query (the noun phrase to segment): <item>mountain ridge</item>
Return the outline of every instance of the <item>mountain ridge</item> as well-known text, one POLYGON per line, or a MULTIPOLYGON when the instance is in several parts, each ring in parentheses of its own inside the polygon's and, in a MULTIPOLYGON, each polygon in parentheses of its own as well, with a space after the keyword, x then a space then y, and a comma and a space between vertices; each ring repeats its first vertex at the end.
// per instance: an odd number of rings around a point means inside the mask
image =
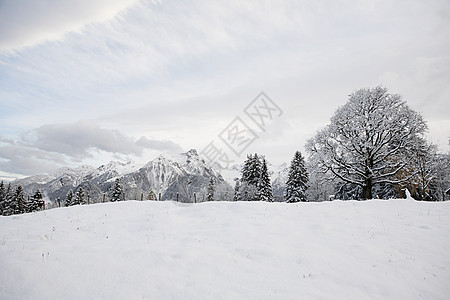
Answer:
MULTIPOLYGON (((84 189, 88 196, 91 203, 107 201, 109 196, 109 192, 115 180, 119 179, 123 186, 126 199, 135 200, 147 199, 150 192, 154 193, 155 198, 159 200, 177 200, 184 202, 204 201, 210 179, 213 178, 216 185, 217 195, 217 200, 232 200, 235 182, 241 175, 242 164, 235 164, 227 168, 220 168, 207 164, 194 148, 186 152, 175 155, 162 154, 142 165, 136 163, 132 161, 125 162, 111 161, 96 168, 88 165, 83 165, 76 168, 63 167, 48 175, 36 175, 13 181, 12 185, 22 185, 27 194, 31 195, 39 188, 46 197, 47 202, 57 206, 58 200, 63 203, 69 190, 75 191, 80 187, 84 189)), ((270 175, 272 179, 272 185, 275 201, 284 201, 285 180, 287 175, 287 163, 279 165, 269 165, 270 175)))
POLYGON ((114 180, 119 179, 123 186, 126 198, 138 200, 148 196, 151 190, 160 200, 171 200, 178 193, 181 202, 187 202, 193 198, 190 194, 195 193, 199 194, 206 193, 206 188, 211 176, 218 185, 227 185, 222 176, 210 166, 200 157, 194 148, 184 153, 181 153, 175 156, 161 155, 143 165, 139 165, 131 161, 125 162, 112 161, 96 168, 86 165, 75 168, 64 167, 59 169, 52 174, 46 175, 36 175, 13 181, 12 185, 22 185, 26 193, 32 195, 38 188, 43 192, 49 202, 56 204, 59 198, 63 203, 69 190, 76 190, 81 187, 86 191, 90 202, 94 203, 105 201, 114 180), (170 189, 171 193, 166 195, 166 191, 170 189), (183 179, 189 176, 189 180, 183 179))

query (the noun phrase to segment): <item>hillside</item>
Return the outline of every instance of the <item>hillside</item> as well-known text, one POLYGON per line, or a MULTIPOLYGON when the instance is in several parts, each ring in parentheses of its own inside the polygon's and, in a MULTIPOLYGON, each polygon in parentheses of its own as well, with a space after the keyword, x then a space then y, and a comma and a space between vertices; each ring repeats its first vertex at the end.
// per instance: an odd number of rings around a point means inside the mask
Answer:
POLYGON ((438 203, 418 202, 411 200, 371 201, 341 201, 296 204, 253 202, 216 202, 196 204, 187 204, 172 202, 132 201, 60 208, 34 213, 0 218, 0 299, 331 299, 446 299, 450 293, 450 202, 438 203))

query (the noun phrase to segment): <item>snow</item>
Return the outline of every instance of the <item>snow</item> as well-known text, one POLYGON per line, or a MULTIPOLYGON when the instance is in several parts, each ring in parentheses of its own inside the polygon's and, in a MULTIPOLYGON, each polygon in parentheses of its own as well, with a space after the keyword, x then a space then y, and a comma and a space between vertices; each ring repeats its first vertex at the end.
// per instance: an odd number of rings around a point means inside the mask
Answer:
POLYGON ((414 200, 414 199, 411 195, 408 189, 406 187, 405 190, 406 200, 414 200))
POLYGON ((34 213, 0 218, 0 299, 331 299, 447 299, 450 294, 450 202, 433 203, 402 200, 373 200, 364 202, 350 201, 336 201, 317 203, 212 202, 197 204, 183 204, 174 202, 132 201, 61 208, 34 213))
POLYGON ((106 172, 116 172, 119 176, 123 176, 130 173, 137 171, 140 167, 141 166, 132 161, 129 161, 125 163, 120 162, 116 161, 112 161, 107 164, 108 165, 103 165, 98 168, 95 170, 96 176, 98 176, 106 172))
POLYGON ((240 178, 241 176, 241 172, 243 165, 241 165, 235 164, 227 168, 215 168, 216 171, 221 174, 223 179, 231 186, 234 187, 236 178, 240 178))
MULTIPOLYGON (((269 174, 272 180, 273 186, 284 186, 286 183, 288 177, 288 173, 289 167, 285 162, 280 165, 275 165, 268 163, 269 174)), ((214 168, 217 172, 221 174, 224 180, 233 187, 235 186, 235 178, 241 178, 241 172, 244 164, 235 164, 227 168, 214 168)))

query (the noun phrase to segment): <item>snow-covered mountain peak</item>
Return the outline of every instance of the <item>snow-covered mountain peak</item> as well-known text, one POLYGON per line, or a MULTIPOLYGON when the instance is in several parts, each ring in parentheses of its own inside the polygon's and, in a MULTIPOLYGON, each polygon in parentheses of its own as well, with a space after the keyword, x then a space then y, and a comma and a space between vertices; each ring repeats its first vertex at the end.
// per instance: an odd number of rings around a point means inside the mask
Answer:
POLYGON ((188 151, 183 153, 179 153, 179 154, 172 157, 170 158, 174 161, 178 163, 183 166, 188 164, 194 161, 195 162, 197 161, 203 164, 205 164, 204 160, 199 156, 197 151, 196 149, 192 149, 188 151))
POLYGON ((97 168, 89 166, 83 166, 76 168, 62 168, 50 176, 34 176, 16 182, 16 184, 22 184, 27 193, 33 193, 38 187, 52 199, 64 199, 70 189, 75 190, 81 187, 89 193, 93 202, 100 201, 109 190, 115 180, 119 179, 124 188, 126 193, 135 199, 152 189, 159 194, 161 193, 162 199, 174 199, 178 193, 184 201, 188 201, 192 193, 201 191, 208 183, 211 176, 219 183, 223 182, 223 178, 220 173, 213 170, 199 155, 195 149, 174 156, 162 155, 142 166, 131 161, 127 162, 112 161, 97 168))
POLYGON ((139 167, 135 162, 131 161, 125 162, 127 163, 116 161, 111 161, 107 164, 101 166, 97 168, 97 171, 102 172, 115 172, 119 175, 123 175, 131 173, 139 169, 139 167))
POLYGON ((86 176, 87 175, 95 170, 92 166, 87 165, 83 165, 76 168, 63 167, 59 169, 53 174, 54 178, 57 178, 66 175, 70 175, 80 177, 86 176))
POLYGON ((197 157, 199 156, 197 150, 195 149, 191 149, 185 153, 188 157, 192 156, 197 157))
POLYGON ((185 156, 185 164, 188 165, 195 165, 199 166, 200 165, 204 167, 206 166, 206 163, 204 159, 198 155, 197 151, 194 149, 192 149, 187 152, 183 154, 180 155, 185 156))
POLYGON ((185 153, 182 153, 177 156, 177 160, 183 168, 184 168, 190 173, 196 174, 208 177, 214 177, 221 176, 220 173, 215 170, 212 166, 208 165, 202 157, 198 153, 196 149, 192 149, 185 153))
POLYGON ((160 165, 168 165, 166 166, 175 165, 177 168, 180 165, 173 156, 165 155, 166 154, 161 154, 153 160, 144 165, 142 168, 150 168, 155 165, 159 164, 160 165))

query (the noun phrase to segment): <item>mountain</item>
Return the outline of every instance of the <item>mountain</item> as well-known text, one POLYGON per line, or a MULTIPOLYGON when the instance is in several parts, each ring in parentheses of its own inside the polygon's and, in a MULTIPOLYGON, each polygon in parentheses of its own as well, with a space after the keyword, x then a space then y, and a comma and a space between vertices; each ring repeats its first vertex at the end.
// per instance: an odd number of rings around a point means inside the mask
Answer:
POLYGON ((124 163, 118 162, 111 162, 96 168, 89 166, 82 166, 78 168, 61 168, 51 175, 37 175, 14 181, 12 185, 22 185, 25 191, 29 196, 39 188, 52 204, 57 204, 58 198, 63 202, 69 190, 76 191, 80 186, 84 189, 91 203, 101 202, 107 199, 112 184, 118 178, 123 186, 126 199, 132 199, 139 200, 147 197, 151 190, 162 200, 176 200, 178 195, 179 202, 191 202, 203 200, 206 194, 206 190, 211 177, 213 178, 218 188, 224 190, 230 190, 231 186, 227 184, 219 173, 209 166, 205 162, 198 154, 194 149, 176 156, 160 156, 141 167, 133 162, 124 163))
POLYGON ((271 170, 272 184, 272 188, 274 197, 274 201, 283 202, 285 201, 285 194, 287 178, 288 178, 289 167, 287 163, 283 163, 283 164, 275 166, 273 166, 271 170))
MULTIPOLYGON (((226 168, 219 168, 213 165, 208 165, 194 148, 188 152, 173 156, 161 155, 142 166, 132 162, 123 163, 114 161, 96 168, 89 166, 83 166, 76 168, 62 168, 50 175, 37 175, 13 181, 13 185, 22 185, 27 195, 32 195, 38 188, 42 191, 49 202, 56 206, 59 198, 63 204, 69 190, 76 191, 80 186, 84 189, 91 203, 101 202, 108 199, 110 189, 117 177, 123 185, 126 199, 141 200, 141 196, 145 200, 152 190, 158 200, 176 200, 178 195, 179 202, 186 202, 203 201, 207 194, 206 190, 211 176, 214 180, 216 187, 216 200, 232 200, 234 193, 235 180, 240 178, 242 165, 236 164, 226 168)), ((275 165, 269 164, 269 169, 275 201, 284 201, 285 182, 287 178, 288 168, 287 164, 275 165)))

